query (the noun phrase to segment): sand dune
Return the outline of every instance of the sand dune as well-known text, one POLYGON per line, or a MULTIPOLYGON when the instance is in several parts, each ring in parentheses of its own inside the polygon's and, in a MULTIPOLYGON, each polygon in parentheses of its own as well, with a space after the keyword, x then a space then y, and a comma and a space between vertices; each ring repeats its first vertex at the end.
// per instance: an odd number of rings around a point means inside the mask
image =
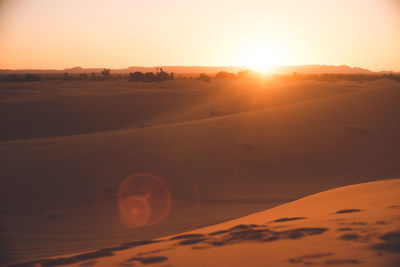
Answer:
POLYGON ((274 208, 220 224, 173 236, 169 236, 157 239, 132 242, 113 247, 72 255, 68 255, 27 262, 15 266, 32 266, 37 263, 46 266, 66 265, 71 266, 140 266, 144 265, 159 266, 282 266, 336 265, 345 266, 397 266, 400 262, 400 219, 398 210, 400 209, 400 178, 337 188, 300 199, 274 208))
MULTIPOLYGON (((139 85, 147 88, 128 88, 123 83, 109 84, 100 90, 94 86, 85 90, 60 86, 57 92, 50 91, 53 85, 41 89, 29 84, 26 88, 9 88, 2 92, 1 114, 6 129, 2 134, 2 140, 10 140, 10 136, 18 136, 18 140, 0 142, 0 181, 1 249, 0 255, 4 262, 33 259, 119 245, 128 242, 159 237, 211 225, 259 211, 334 187, 400 176, 399 123, 400 113, 398 84, 384 81, 359 84, 347 82, 331 83, 308 82, 269 84, 254 84, 204 83, 197 81, 178 81, 160 84, 166 88, 151 88, 154 84, 139 85), (168 216, 159 225, 128 229, 120 220, 118 206, 120 186, 127 177, 138 173, 149 173, 159 178, 167 187, 172 200, 168 216), (48 101, 49 106, 37 105, 36 101, 48 101), (146 112, 138 114, 135 105, 146 112), (76 110, 68 105, 77 101, 76 110), (34 109, 40 106, 46 107, 40 111, 34 109), (186 92, 186 87, 197 88, 186 92), (65 120, 75 113, 70 122, 65 120), (13 120, 22 123, 14 126, 13 120)), ((287 217, 312 217, 308 214, 281 214, 276 219, 287 217)), ((367 207, 340 207, 336 209, 370 209, 367 207)), ((253 221, 258 225, 265 230, 265 222, 253 221)), ((299 227, 308 220, 297 220, 299 227)), ((278 232, 277 236, 284 239, 285 233, 278 232)), ((309 253, 305 251, 295 257, 309 253)))
POLYGON ((234 80, 218 80, 211 83, 206 83, 196 80, 182 80, 162 83, 133 83, 125 81, 102 82, 44 82, 7 84, 0 92, 0 122, 4 127, 0 134, 0 140, 11 140, 63 136, 85 133, 98 132, 134 127, 145 127, 168 123, 189 121, 288 104, 354 91, 363 87, 348 83, 344 83, 338 88, 337 84, 308 82, 289 83, 279 82, 265 82, 234 80))

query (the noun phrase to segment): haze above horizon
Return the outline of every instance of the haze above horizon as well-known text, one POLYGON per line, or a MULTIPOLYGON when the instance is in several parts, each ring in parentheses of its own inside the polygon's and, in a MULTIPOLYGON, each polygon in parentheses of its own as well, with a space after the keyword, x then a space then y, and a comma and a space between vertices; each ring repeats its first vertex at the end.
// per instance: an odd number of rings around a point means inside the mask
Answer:
POLYGON ((257 70, 265 70, 274 65, 308 65, 312 64, 357 66, 375 71, 386 70, 400 71, 400 2, 396 0, 310 0, 300 1, 292 0, 272 1, 250 0, 244 2, 218 1, 205 0, 200 3, 196 1, 170 0, 138 1, 121 0, 112 2, 99 0, 69 1, 2 0, 0 4, 0 69, 62 69, 76 66, 122 68, 130 66, 161 66, 165 65, 202 66, 247 66, 257 70))

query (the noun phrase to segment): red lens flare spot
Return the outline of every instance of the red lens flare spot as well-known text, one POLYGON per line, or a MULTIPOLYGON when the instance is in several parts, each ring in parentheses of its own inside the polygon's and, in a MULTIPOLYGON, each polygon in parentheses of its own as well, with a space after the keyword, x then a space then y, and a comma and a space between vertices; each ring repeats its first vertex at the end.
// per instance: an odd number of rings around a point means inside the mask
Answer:
POLYGON ((119 216, 122 223, 129 227, 153 226, 159 223, 165 219, 169 212, 171 207, 171 198, 169 190, 165 183, 161 179, 154 175, 146 173, 139 173, 130 176, 125 179, 120 186, 118 194, 119 206, 119 216))

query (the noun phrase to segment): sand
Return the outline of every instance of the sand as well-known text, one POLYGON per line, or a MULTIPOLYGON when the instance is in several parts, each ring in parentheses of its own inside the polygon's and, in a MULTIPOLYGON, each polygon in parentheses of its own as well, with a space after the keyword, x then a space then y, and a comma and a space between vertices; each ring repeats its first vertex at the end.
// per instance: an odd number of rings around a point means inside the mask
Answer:
MULTIPOLYGON (((260 211, 335 187, 396 177, 400 177, 400 127, 399 84, 389 81, 365 82, 361 84, 352 82, 291 82, 215 81, 205 83, 194 79, 161 83, 95 82, 50 82, 1 84, 0 122, 3 127, 0 136, 0 195, 1 263, 9 263, 117 246, 129 242, 152 239, 212 225, 260 211), (137 215, 141 220, 140 227, 134 227, 121 217, 120 187, 127 178, 139 173, 148 173, 162 181, 163 185, 157 188, 167 188, 167 193, 149 195, 148 183, 142 182, 144 193, 135 193, 139 199, 130 199, 128 203, 137 203, 137 215), (142 200, 147 197, 159 215, 165 210, 156 203, 167 196, 171 203, 168 213, 159 224, 151 225, 146 204, 142 200)), ((284 254, 293 258, 308 254, 293 243, 287 247, 300 253, 284 254)), ((168 254, 168 262, 185 265, 185 259, 168 254)), ((290 213, 270 217, 313 217, 307 213, 297 215, 290 213)), ((332 236, 332 246, 359 243, 338 241, 332 236)), ((318 235, 319 238, 330 236, 332 225, 321 226, 330 230, 318 235)), ((301 227, 303 223, 318 219, 296 220, 296 227, 301 227)), ((395 229, 380 225, 382 235, 395 229)), ((364 258, 352 257, 343 254, 343 258, 369 262, 364 258)), ((223 250, 215 254, 215 262, 221 260, 224 254, 223 250)), ((371 209, 368 207, 346 207, 342 209, 371 209)), ((256 220, 245 224, 262 224, 266 224, 256 220)), ((330 213, 343 208, 332 206, 330 213)), ((390 263, 391 257, 379 257, 390 263)), ((181 253, 179 248, 169 253, 181 253)), ((309 206, 310 212, 319 207, 309 206)), ((327 249, 327 253, 341 254, 327 249)), ((229 254, 241 254, 231 250, 229 254)))
POLYGON ((213 226, 163 238, 126 243, 118 246, 77 254, 44 259, 25 263, 21 266, 40 264, 47 266, 65 265, 70 266, 140 266, 144 265, 159 266, 307 266, 311 265, 322 266, 338 265, 343 266, 397 266, 400 262, 400 179, 394 179, 347 186, 322 192, 264 211, 213 226))

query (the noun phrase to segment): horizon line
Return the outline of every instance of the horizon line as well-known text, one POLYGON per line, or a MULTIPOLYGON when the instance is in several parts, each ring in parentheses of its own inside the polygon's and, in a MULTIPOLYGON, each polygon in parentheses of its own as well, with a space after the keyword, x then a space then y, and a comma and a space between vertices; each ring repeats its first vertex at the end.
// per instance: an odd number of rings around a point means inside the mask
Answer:
MULTIPOLYGON (((169 67, 170 68, 174 67, 175 68, 243 68, 243 70, 251 70, 252 68, 251 66, 231 65, 158 65, 148 66, 133 65, 126 67, 119 67, 115 68, 109 67, 87 67, 77 66, 61 68, 0 68, 0 71, 23 71, 27 70, 38 71, 60 71, 76 69, 83 69, 81 70, 90 69, 99 69, 122 70, 127 70, 131 68, 165 68, 169 67)), ((340 67, 346 67, 353 70, 357 69, 365 71, 373 72, 377 73, 382 72, 389 72, 396 73, 400 72, 400 71, 384 69, 376 70, 372 70, 368 68, 364 67, 354 66, 343 64, 338 65, 322 64, 293 64, 291 65, 275 65, 270 67, 271 69, 275 68, 286 67, 340 67)))

